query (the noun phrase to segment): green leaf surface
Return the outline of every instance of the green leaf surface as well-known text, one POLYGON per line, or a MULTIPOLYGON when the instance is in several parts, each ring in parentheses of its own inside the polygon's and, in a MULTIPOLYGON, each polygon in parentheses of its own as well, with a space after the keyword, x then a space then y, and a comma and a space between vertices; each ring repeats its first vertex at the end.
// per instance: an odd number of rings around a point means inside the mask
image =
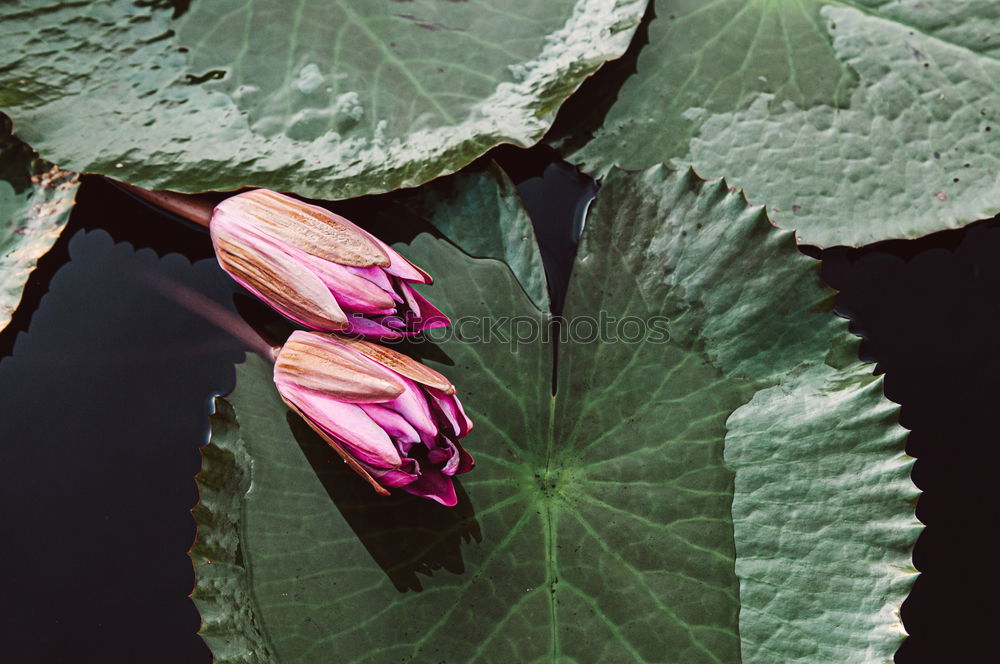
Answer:
POLYGON ((450 177, 442 178, 418 188, 401 192, 396 200, 410 212, 429 222, 465 252, 474 257, 498 259, 508 264, 517 279, 539 310, 549 311, 549 301, 545 274, 531 220, 522 204, 515 185, 494 161, 479 168, 465 170, 450 177))
POLYGON ((219 403, 201 477, 196 601, 205 619, 203 634, 220 662, 440 662, 653 663, 889 662, 903 634, 897 611, 914 576, 908 554, 918 532, 898 410, 881 395, 881 382, 856 360, 857 343, 831 311, 832 293, 820 284, 816 262, 796 252, 791 232, 778 230, 724 183, 656 166, 642 173, 610 172, 591 210, 567 297, 565 329, 573 338, 559 344, 557 392, 552 394, 553 341, 527 335, 547 324, 501 262, 468 257, 448 243, 421 234, 408 248, 408 256, 437 268, 434 299, 452 314, 518 322, 465 329, 433 346, 414 345, 419 356, 454 380, 476 428, 466 440, 479 465, 461 478, 458 507, 450 509, 406 495, 379 498, 280 402, 265 362, 253 357, 238 369, 237 390, 219 403), (650 324, 639 342, 626 320, 650 324))
POLYGON ((21 299, 24 287, 39 258, 49 250, 58 238, 68 220, 79 184, 77 175, 60 169, 39 157, 37 153, 13 134, 10 119, 0 113, 0 331, 7 326, 21 299))
POLYGON ((820 246, 859 245, 890 238, 914 237, 995 215, 1000 209, 1000 141, 1000 61, 1000 4, 990 0, 932 3, 914 0, 833 2, 822 0, 657 0, 647 43, 639 53, 635 72, 620 89, 587 90, 592 98, 617 98, 603 117, 597 111, 568 119, 565 126, 580 122, 594 130, 594 139, 580 147, 580 136, 553 137, 588 169, 600 174, 616 163, 637 170, 665 160, 678 166, 691 164, 703 177, 725 176, 731 184, 743 188, 752 202, 767 205, 776 224, 795 229, 803 242, 820 246))
POLYGON ((560 103, 603 62, 623 54, 645 8, 646 0, 549 0, 545 2, 401 0, 300 0, 290 3, 267 0, 197 0, 191 3, 46 0, 5 2, 0 10, 0 106, 16 118, 25 138, 66 168, 103 173, 146 187, 196 191, 258 185, 320 198, 343 198, 418 184, 462 167, 499 142, 532 145, 549 126, 560 103))

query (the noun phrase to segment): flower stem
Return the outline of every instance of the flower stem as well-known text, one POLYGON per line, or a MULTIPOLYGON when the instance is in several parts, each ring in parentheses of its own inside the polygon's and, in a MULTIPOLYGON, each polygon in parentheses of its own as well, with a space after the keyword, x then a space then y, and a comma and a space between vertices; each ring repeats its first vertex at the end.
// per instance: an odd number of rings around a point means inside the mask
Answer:
POLYGON ((280 347, 270 343, 250 325, 236 314, 204 295, 176 281, 157 275, 151 274, 146 276, 151 285, 163 295, 203 318, 244 343, 252 350, 256 352, 273 364, 280 347))
POLYGON ((106 180, 119 189, 139 199, 204 227, 209 227, 214 207, 212 203, 192 195, 165 190, 147 190, 131 184, 105 177, 106 180))

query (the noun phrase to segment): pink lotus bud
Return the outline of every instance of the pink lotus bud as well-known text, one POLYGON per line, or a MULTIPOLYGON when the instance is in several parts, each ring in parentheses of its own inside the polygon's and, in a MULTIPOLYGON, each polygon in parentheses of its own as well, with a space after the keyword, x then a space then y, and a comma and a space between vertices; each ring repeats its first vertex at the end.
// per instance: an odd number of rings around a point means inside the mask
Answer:
POLYGON ((274 379, 280 395, 348 464, 383 495, 393 486, 451 507, 458 501, 451 477, 471 470, 475 462, 458 441, 472 428, 450 382, 439 373, 395 351, 368 342, 313 332, 295 331, 276 355, 274 379))
POLYGON ((369 233, 337 214, 272 191, 259 189, 232 196, 215 206, 209 225, 219 264, 237 281, 283 315, 309 328, 375 338, 397 338, 448 325, 451 321, 410 285, 432 283, 429 275, 369 233))

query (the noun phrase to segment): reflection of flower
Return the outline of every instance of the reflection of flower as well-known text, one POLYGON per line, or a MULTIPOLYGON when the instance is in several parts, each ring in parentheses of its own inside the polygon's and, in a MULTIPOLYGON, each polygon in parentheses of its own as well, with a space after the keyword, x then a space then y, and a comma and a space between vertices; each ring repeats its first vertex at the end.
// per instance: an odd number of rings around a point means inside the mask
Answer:
POLYGON ((383 494, 393 486, 451 507, 458 502, 451 476, 471 470, 475 462, 458 442, 472 427, 449 381, 439 373, 399 353, 371 343, 313 332, 295 331, 276 355, 274 379, 281 398, 336 450, 351 467, 383 494))
POLYGON ((373 236, 346 219, 327 210, 269 190, 257 189, 227 198, 215 207, 210 224, 211 235, 220 264, 236 280, 280 313, 305 326, 322 331, 335 331, 375 338, 395 338, 450 324, 448 318, 419 294, 411 285, 431 283, 430 276, 373 236))

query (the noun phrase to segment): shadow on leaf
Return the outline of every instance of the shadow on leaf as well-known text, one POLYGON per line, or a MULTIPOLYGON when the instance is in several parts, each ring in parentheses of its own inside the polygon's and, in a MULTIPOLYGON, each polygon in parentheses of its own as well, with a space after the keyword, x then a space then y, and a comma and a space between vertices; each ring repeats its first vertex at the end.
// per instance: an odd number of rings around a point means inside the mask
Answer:
POLYGON ((454 574, 463 574, 465 569, 461 550, 463 542, 482 541, 481 531, 470 501, 459 481, 455 482, 459 503, 451 508, 396 490, 388 497, 378 495, 346 466, 337 454, 296 415, 289 411, 287 418, 290 429, 308 461, 331 499, 372 557, 400 592, 420 591, 424 588, 418 573, 430 577, 436 570, 443 569, 454 574))

